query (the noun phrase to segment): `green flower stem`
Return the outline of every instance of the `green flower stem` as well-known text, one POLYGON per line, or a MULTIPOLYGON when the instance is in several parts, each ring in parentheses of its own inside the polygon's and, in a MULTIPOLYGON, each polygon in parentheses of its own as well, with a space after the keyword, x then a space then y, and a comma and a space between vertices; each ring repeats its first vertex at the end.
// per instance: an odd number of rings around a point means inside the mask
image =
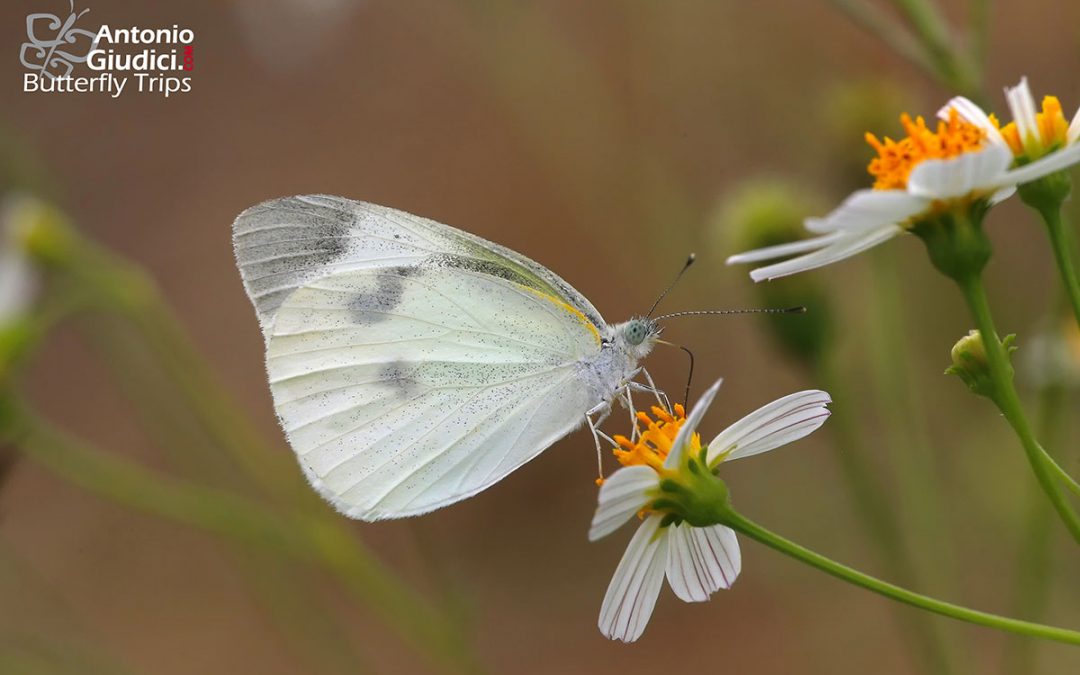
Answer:
POLYGON ((1077 274, 1073 260, 1073 247, 1070 233, 1063 220, 1060 208, 1044 208, 1039 211, 1046 225, 1060 276, 1065 289, 1068 300, 1078 326, 1080 326, 1080 279, 1077 274))
POLYGON ((1074 539, 1080 544, 1080 519, 1060 489, 1057 481, 1061 480, 1073 490, 1077 487, 1075 482, 1046 452, 1037 441, 1023 411, 1013 380, 1011 366, 994 324, 980 273, 975 272, 957 279, 983 340, 992 377, 996 391, 993 400, 1016 434, 1040 485, 1074 539))
POLYGON ((724 523, 735 530, 777 551, 844 581, 905 604, 961 621, 1013 633, 1080 646, 1080 632, 1011 618, 971 609, 917 593, 873 577, 805 548, 770 531, 729 508, 725 512, 724 523))
POLYGON ((306 514, 277 513, 238 495, 169 478, 114 457, 56 431, 21 406, 14 396, 0 392, 0 430, 5 431, 0 441, 14 442, 24 454, 66 481, 118 504, 203 530, 250 547, 321 566, 336 576, 359 600, 412 645, 447 670, 473 673, 478 669, 464 649, 457 628, 441 616, 424 599, 388 573, 343 530, 306 514))

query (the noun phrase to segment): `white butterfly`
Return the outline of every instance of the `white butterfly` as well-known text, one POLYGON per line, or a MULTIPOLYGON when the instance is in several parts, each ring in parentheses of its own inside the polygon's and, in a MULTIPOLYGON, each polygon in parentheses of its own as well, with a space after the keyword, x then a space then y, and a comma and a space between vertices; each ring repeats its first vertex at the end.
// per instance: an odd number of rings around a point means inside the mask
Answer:
POLYGON ((654 320, 639 317, 617 325, 607 324, 588 300, 550 270, 513 251, 457 229, 386 207, 330 196, 296 196, 266 202, 242 213, 234 223, 234 246, 240 272, 266 339, 266 362, 275 409, 309 482, 336 508, 350 517, 371 520, 417 515, 454 503, 484 490, 587 421, 593 430, 618 398, 630 404, 630 388, 649 388, 632 381, 661 331, 654 320))

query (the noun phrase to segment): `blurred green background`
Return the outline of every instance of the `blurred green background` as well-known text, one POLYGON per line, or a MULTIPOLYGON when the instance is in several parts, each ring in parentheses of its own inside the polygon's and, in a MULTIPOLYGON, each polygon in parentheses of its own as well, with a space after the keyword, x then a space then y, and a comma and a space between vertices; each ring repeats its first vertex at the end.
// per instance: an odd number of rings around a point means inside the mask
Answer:
MULTIPOLYGON (((611 322, 645 311, 691 250, 699 260, 662 309, 756 307, 767 301, 742 269, 722 265, 741 240, 732 230, 750 179, 780 184, 764 202, 793 208, 790 219, 819 214, 863 180, 856 172, 871 156, 861 133, 897 134, 902 110, 931 116, 951 93, 861 30, 827 1, 392 2, 384 0, 242 0, 182 3, 93 2, 92 24, 192 27, 198 61, 191 93, 169 97, 23 94, 17 53, 29 11, 65 12, 65 3, 19 0, 0 5, 5 179, 58 205, 82 234, 141 267, 151 276, 238 412, 204 401, 214 415, 251 418, 260 443, 238 441, 282 488, 277 495, 262 495, 246 471, 216 447, 196 395, 181 396, 137 335, 105 314, 52 330, 20 384, 39 413, 115 458, 266 506, 274 523, 300 511, 361 543, 457 634, 464 661, 494 673, 695 672, 842 674, 933 672, 903 626, 917 615, 744 541, 744 571, 734 588, 701 605, 684 605, 665 590, 640 644, 608 643, 595 629, 599 605, 630 531, 590 546, 584 537, 595 503, 595 460, 589 435, 579 431, 479 497, 421 518, 375 524, 347 523, 310 499, 274 417, 263 368, 262 340, 232 259, 230 222, 245 207, 272 197, 318 191, 378 202, 455 225, 523 252, 574 283, 611 322)), ((1017 615, 1018 556, 1030 537, 1034 479, 1002 420, 944 371, 952 344, 971 327, 960 298, 927 263, 920 242, 905 237, 869 255, 803 276, 786 288, 830 320, 828 368, 805 367, 755 318, 679 318, 664 334, 697 354, 695 395, 720 375, 726 382, 704 426, 707 433, 792 390, 836 383, 834 419, 812 439, 724 470, 739 510, 788 537, 864 570, 890 577, 838 469, 838 433, 873 471, 876 493, 894 508, 923 591, 982 609, 1017 615)), ((235 541, 84 491, 10 447, 0 489, 0 667, 12 672, 261 673, 432 672, 456 667, 403 636, 413 624, 349 585, 351 571, 310 564, 304 553, 235 541)), ((1028 74, 1036 94, 1057 93, 1069 115, 1080 105, 1080 5, 1073 0, 992 2, 984 87, 993 109, 1003 111, 1001 88, 1028 74)), ((987 274, 1000 328, 1019 334, 1018 370, 1033 417, 1043 396, 1025 356, 1054 306, 1058 283, 1042 227, 1017 203, 1008 203, 987 220, 997 250, 987 274)), ((1015 657, 1027 672, 1077 672, 1080 650, 1049 643, 1017 658, 1017 638, 932 618, 951 654, 952 673, 1004 672, 1015 657)), ((1079 557, 1051 520, 1048 559, 1037 574, 1048 584, 1048 600, 1033 619, 1080 627, 1079 557)), ((1075 404, 1064 390, 1057 406, 1064 430, 1055 450, 1067 470, 1080 470, 1075 404)), ((661 346, 647 364, 663 388, 678 395, 685 383, 685 356, 661 346)), ((950 1, 944 13, 963 26, 968 5, 950 1)))

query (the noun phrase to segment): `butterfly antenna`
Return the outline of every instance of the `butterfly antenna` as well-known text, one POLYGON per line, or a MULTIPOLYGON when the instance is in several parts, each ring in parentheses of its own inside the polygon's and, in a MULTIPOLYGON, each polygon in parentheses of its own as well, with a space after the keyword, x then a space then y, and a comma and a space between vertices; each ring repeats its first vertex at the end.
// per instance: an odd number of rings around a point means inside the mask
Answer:
POLYGON ((786 308, 764 308, 742 309, 712 310, 702 310, 682 311, 663 315, 656 317, 656 321, 677 317, 703 315, 723 315, 746 314, 799 314, 807 312, 806 306, 797 306, 786 308))
POLYGON ((696 259, 696 253, 691 253, 688 257, 684 265, 669 285, 661 294, 653 304, 645 317, 650 318, 660 303, 675 286, 684 274, 692 265, 696 259))

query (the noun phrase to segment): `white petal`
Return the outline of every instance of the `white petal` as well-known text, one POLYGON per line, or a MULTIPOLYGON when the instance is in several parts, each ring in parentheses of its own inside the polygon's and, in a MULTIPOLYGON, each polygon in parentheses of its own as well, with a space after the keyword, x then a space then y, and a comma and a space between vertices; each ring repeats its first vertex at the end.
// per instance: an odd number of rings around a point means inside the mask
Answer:
POLYGON ((668 531, 657 532, 662 516, 654 515, 646 519, 634 535, 615 572, 604 597, 598 624, 601 633, 610 639, 632 642, 639 638, 648 623, 663 581, 667 561, 668 531))
POLYGON ((676 596, 686 602, 701 602, 709 599, 711 578, 706 572, 690 538, 690 533, 694 528, 686 523, 682 523, 677 526, 669 526, 669 544, 666 574, 668 582, 676 596))
POLYGON ((813 232, 820 233, 843 231, 858 232, 876 228, 882 225, 900 223, 924 211, 928 205, 925 200, 914 196, 903 190, 886 190, 864 189, 852 193, 839 207, 823 218, 810 218, 805 223, 807 229, 813 232))
POLYGON ((908 180, 908 192, 919 197, 932 200, 944 200, 965 197, 975 192, 989 192, 1005 185, 1003 181, 1006 170, 1013 161, 1012 152, 1005 146, 990 145, 976 152, 969 152, 947 159, 934 159, 923 161, 912 170, 908 180))
POLYGON ((803 437, 820 427, 831 413, 826 406, 832 401, 827 391, 809 390, 789 395, 764 406, 746 416, 723 431, 708 445, 710 463, 721 453, 729 453, 724 461, 760 454, 803 437))
POLYGON ((1002 179, 1002 185, 1007 186, 1021 184, 1033 181, 1066 168, 1080 161, 1080 142, 1052 152, 1033 162, 1007 172, 1002 179))
POLYGON ((902 190, 866 190, 856 191, 826 217, 806 219, 806 228, 823 236, 799 242, 761 249, 729 258, 728 262, 753 262, 807 250, 814 250, 809 254, 773 265, 753 270, 750 276, 756 281, 775 278, 819 267, 853 255, 892 237, 901 230, 896 226, 925 211, 929 206, 927 200, 909 194, 902 190))
POLYGON ((989 199, 989 201, 992 206, 1004 201, 1014 195, 1017 191, 1014 186, 1010 186, 1001 188, 994 192, 989 199))
POLYGON ((788 243, 761 248, 728 257, 726 261, 727 265, 756 262, 772 259, 819 249, 837 240, 841 233, 832 233, 825 236, 795 241, 788 243))
POLYGON ((735 533, 727 527, 717 525, 699 529, 684 523, 669 527, 669 544, 667 568, 668 581, 677 597, 687 602, 704 602, 716 590, 730 588, 741 568, 741 555, 735 533))
POLYGON ((711 575, 711 591, 730 588, 741 571, 741 553, 736 534, 732 529, 721 525, 715 525, 704 528, 694 528, 691 535, 695 550, 704 569, 711 575))
POLYGON ((938 111, 937 116, 941 119, 948 121, 950 109, 955 108, 961 119, 983 130, 987 135, 987 139, 991 142, 998 145, 1008 145, 999 131, 990 120, 988 116, 977 104, 962 96, 958 96, 952 99, 938 111))
POLYGON ((1071 145, 1080 142, 1080 109, 1079 107, 1069 126, 1067 132, 1067 144, 1071 145))
POLYGON ((1027 78, 1023 77, 1016 87, 1005 89, 1005 94, 1013 119, 1016 124, 1021 144, 1026 147, 1031 140, 1038 142, 1041 137, 1039 131, 1037 121, 1036 105, 1027 82, 1027 78))
POLYGON ((682 459, 685 449, 712 402, 723 381, 721 377, 708 390, 704 392, 693 407, 672 443, 672 449, 666 458, 663 466, 670 469, 678 467, 682 459))
POLYGON ((884 225, 871 230, 841 239, 826 248, 804 256, 772 265, 751 270, 750 276, 755 281, 769 280, 821 267, 847 258, 881 243, 903 232, 903 228, 898 225, 884 225))
POLYGON ((595 541, 613 532, 647 505, 650 499, 648 491, 657 485, 658 475, 650 466, 638 465, 620 468, 602 484, 599 492, 597 509, 594 515, 588 536, 590 541, 595 541))

